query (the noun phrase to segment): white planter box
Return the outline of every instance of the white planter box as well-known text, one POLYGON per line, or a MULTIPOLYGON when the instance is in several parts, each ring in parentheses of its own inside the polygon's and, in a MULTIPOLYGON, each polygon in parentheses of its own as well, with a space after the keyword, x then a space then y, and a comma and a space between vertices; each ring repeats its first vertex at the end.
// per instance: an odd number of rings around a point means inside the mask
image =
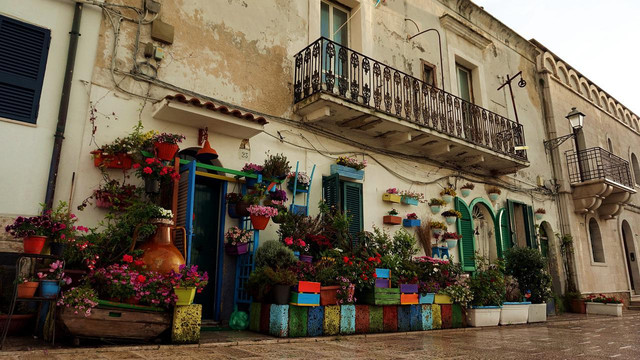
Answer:
POLYGON ((527 323, 528 316, 530 303, 528 302, 507 302, 503 304, 502 310, 500 316, 500 325, 522 324, 527 323))
POLYGON ((622 316, 622 310, 623 304, 607 304, 592 302, 586 302, 586 308, 587 314, 609 315, 614 316, 618 316, 618 317, 622 316))
POLYGON ((528 323, 543 322, 547 321, 547 303, 542 303, 540 304, 533 304, 529 305, 528 316, 528 323))
POLYGON ((471 327, 476 327, 497 326, 500 321, 501 308, 497 306, 489 306, 487 307, 481 307, 471 308, 467 309, 468 323, 471 327))

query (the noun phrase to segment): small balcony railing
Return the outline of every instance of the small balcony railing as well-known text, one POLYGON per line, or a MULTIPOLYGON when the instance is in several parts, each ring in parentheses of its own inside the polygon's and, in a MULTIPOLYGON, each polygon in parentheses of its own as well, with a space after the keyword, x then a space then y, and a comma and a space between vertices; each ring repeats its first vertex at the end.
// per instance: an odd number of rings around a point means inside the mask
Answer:
POLYGON ((633 184, 631 176, 629 162, 599 147, 582 150, 577 153, 573 150, 567 151, 566 154, 570 183, 576 184, 598 179, 603 179, 611 181, 633 189, 633 184))
POLYGON ((328 93, 354 103, 368 107, 384 113, 468 142, 524 161, 528 159, 525 151, 515 147, 526 145, 522 125, 435 87, 421 80, 325 38, 320 38, 295 55, 294 90, 294 102, 298 103, 317 93, 328 93))

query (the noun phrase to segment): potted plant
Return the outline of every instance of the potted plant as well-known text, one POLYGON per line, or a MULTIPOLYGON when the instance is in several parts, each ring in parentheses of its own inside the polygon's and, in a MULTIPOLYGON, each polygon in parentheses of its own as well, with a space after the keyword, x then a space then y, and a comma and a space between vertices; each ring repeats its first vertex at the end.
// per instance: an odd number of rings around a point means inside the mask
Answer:
POLYGON ((491 201, 493 202, 497 201, 499 197, 501 194, 501 190, 497 187, 490 187, 487 191, 488 194, 491 201))
POLYGON ((278 213, 273 218, 272 216, 272 221, 277 224, 281 224, 286 221, 286 219, 289 213, 286 207, 281 205, 275 207, 278 213))
POLYGON ((473 300, 474 296, 468 285, 467 281, 459 278, 456 282, 439 291, 435 296, 434 301, 435 304, 450 304, 454 303, 459 304, 464 308, 473 300))
POLYGON ((145 192, 152 194, 157 194, 160 190, 160 185, 162 181, 170 180, 177 181, 180 177, 179 173, 172 167, 166 166, 157 158, 146 158, 143 163, 137 163, 132 166, 136 171, 136 176, 145 181, 145 192))
POLYGON ((174 288, 174 292, 177 297, 176 305, 189 305, 193 302, 196 292, 200 294, 208 282, 208 276, 207 272, 200 272, 197 265, 180 265, 178 273, 171 269, 170 275, 171 283, 174 288))
POLYGON ((462 196, 466 198, 466 197, 470 195, 471 191, 475 188, 475 184, 471 183, 468 182, 461 186, 461 192, 462 196))
POLYGON ((27 276, 22 276, 18 277, 17 282, 17 298, 33 298, 39 285, 39 280, 35 276, 29 275, 25 275, 27 276))
POLYGON ((315 273, 315 280, 321 283, 320 294, 320 305, 324 306, 329 305, 335 305, 338 303, 337 292, 340 287, 340 283, 338 279, 339 273, 338 267, 333 261, 323 260, 316 266, 315 273))
POLYGON ((440 195, 443 201, 447 204, 451 203, 456 194, 455 190, 451 187, 447 187, 440 192, 440 195))
POLYGON ((440 286, 438 282, 433 279, 427 279, 429 280, 419 282, 419 304, 433 304, 435 300, 435 295, 440 291, 440 286))
POLYGON ((270 179, 284 180, 291 171, 291 167, 287 158, 287 157, 282 154, 276 154, 274 155, 267 153, 267 157, 263 165, 262 173, 265 178, 270 179))
MULTIPOLYGON (((252 163, 245 163, 245 164, 241 170, 243 172, 256 175, 262 174, 263 168, 263 166, 252 163)), ((254 187, 258 182, 257 177, 246 177, 245 175, 245 183, 247 188, 250 189, 254 187)))
POLYGON ((450 209, 442 213, 442 216, 445 217, 446 223, 450 225, 455 224, 456 220, 460 218, 461 218, 462 214, 458 211, 453 209, 450 209))
POLYGON ((438 236, 448 229, 447 225, 445 223, 437 221, 429 221, 429 226, 434 236, 438 236))
POLYGON ((253 189, 248 192, 240 198, 240 199, 236 204, 236 214, 241 217, 251 216, 250 215, 248 208, 253 205, 259 205, 265 196, 265 191, 267 187, 262 184, 256 184, 253 189))
POLYGON ((454 232, 445 232, 442 236, 442 240, 446 242, 448 250, 449 249, 451 249, 457 246, 458 240, 462 238, 462 235, 460 235, 454 232))
POLYGON ((161 134, 157 134, 152 137, 152 139, 155 155, 158 159, 168 161, 173 159, 175 155, 179 150, 178 143, 181 143, 186 137, 180 134, 163 133, 161 134))
POLYGON ((301 190, 308 190, 309 185, 311 181, 310 176, 305 172, 298 172, 297 177, 294 181, 295 176, 296 178, 296 173, 290 173, 288 177, 289 178, 288 185, 289 190, 293 191, 295 184, 296 191, 301 190))
POLYGON ((403 226, 408 227, 418 227, 422 224, 416 213, 409 213, 411 214, 407 214, 405 219, 403 219, 403 226))
POLYGON ((514 277, 517 281, 521 289, 526 289, 531 303, 529 307, 529 322, 537 322, 546 321, 546 302, 552 294, 551 289, 551 278, 547 270, 547 261, 538 250, 526 247, 515 247, 505 253, 505 273, 514 277))
POLYGON ((120 184, 120 182, 114 179, 108 181, 93 192, 92 196, 90 196, 96 200, 96 207, 100 208, 115 209, 122 210, 131 204, 131 202, 135 199, 137 187, 129 184, 120 184))
POLYGON ((523 299, 518 282, 513 276, 506 276, 504 281, 505 285, 505 301, 503 305, 500 317, 500 325, 523 324, 527 322, 529 311, 530 302, 526 301, 522 301, 523 299))
POLYGON ((543 208, 538 208, 535 212, 535 216, 536 220, 542 220, 543 216, 546 214, 546 210, 543 208))
POLYGON ((387 191, 383 194, 382 199, 383 201, 395 203, 400 203, 402 198, 397 189, 398 188, 390 188, 386 190, 387 191))
POLYGON ((579 292, 567 292, 564 297, 565 299, 565 303, 570 312, 575 313, 579 313, 586 314, 586 304, 585 300, 579 292))
POLYGON ((5 227, 5 231, 15 238, 23 238, 23 244, 24 252, 28 254, 40 254, 44 246, 46 239, 51 235, 53 223, 49 214, 45 214, 38 216, 28 217, 18 216, 12 224, 5 227))
POLYGON ((367 160, 359 161, 355 158, 345 156, 341 156, 336 159, 336 163, 331 165, 330 170, 331 174, 339 174, 339 176, 355 180, 362 180, 364 176, 364 169, 367 165, 367 160))
POLYGON ((283 239, 284 244, 293 251, 295 257, 296 255, 300 261, 308 263, 312 263, 313 257, 310 255, 306 254, 309 250, 310 246, 302 239, 298 238, 297 240, 292 237, 287 237, 283 239))
MULTIPOLYGON (((74 241, 76 234, 76 226, 77 218, 75 214, 71 213, 69 208, 66 202, 61 201, 55 209, 50 209, 45 211, 46 215, 50 216, 52 223, 51 234, 49 238, 50 242, 50 254, 61 258, 67 245, 70 241, 74 241)), ((85 229, 84 227, 80 227, 81 229, 85 229)))
POLYGON ((424 194, 408 190, 404 190, 400 192, 401 198, 402 203, 404 204, 417 206, 420 202, 424 202, 424 194))
POLYGON ((85 317, 89 317, 96 306, 98 306, 98 297, 96 291, 89 286, 74 287, 61 293, 57 302, 57 306, 68 308, 77 314, 81 314, 85 317))
POLYGON ((446 203, 444 200, 436 198, 431 198, 428 204, 432 213, 435 214, 439 213, 441 209, 441 206, 446 205, 446 203))
POLYGON ((240 255, 244 254, 248 252, 250 242, 252 242, 253 238, 253 231, 240 229, 239 227, 233 225, 225 234, 225 250, 228 255, 240 255))
POLYGON ((240 193, 232 193, 234 192, 226 194, 227 210, 229 217, 236 219, 241 217, 239 216, 237 212, 237 203, 241 200, 242 196, 240 193))
POLYGON ((40 293, 42 297, 47 298, 55 298, 58 294, 60 290, 60 286, 61 282, 65 282, 67 284, 71 284, 71 279, 65 276, 65 274, 63 270, 64 266, 64 261, 56 260, 49 265, 49 269, 46 271, 37 273, 37 276, 40 282, 40 293))
POLYGON ((281 305, 285 305, 289 303, 291 287, 297 284, 298 281, 293 271, 283 268, 273 269, 267 266, 266 273, 271 285, 271 298, 274 304, 281 305))
POLYGON ((473 299, 470 304, 471 306, 468 310, 468 317, 469 325, 473 327, 496 326, 500 323, 501 313, 501 306, 505 300, 506 292, 504 277, 504 266, 501 260, 491 263, 485 258, 476 256, 475 261, 477 266, 477 270, 474 275, 469 281, 469 285, 470 289, 473 294, 473 299))
POLYGON ((398 213, 396 209, 393 209, 388 212, 388 215, 383 217, 383 223, 386 224, 394 225, 398 225, 402 223, 402 218, 398 216, 397 217, 398 213))
POLYGON ((586 304, 586 314, 610 315, 620 317, 622 316, 623 301, 617 298, 611 296, 607 296, 603 294, 593 295, 588 295, 585 302, 586 304))
POLYGON ((264 203, 264 205, 269 206, 275 207, 283 205, 288 199, 287 195, 285 190, 280 190, 276 189, 273 191, 271 191, 267 193, 267 198, 264 203))
POLYGON ((127 170, 131 168, 133 164, 133 154, 142 150, 154 135, 153 131, 143 133, 141 123, 137 123, 132 133, 123 138, 117 138, 110 143, 103 146, 91 152, 94 162, 94 166, 102 168, 121 169, 127 170))
POLYGON ((259 230, 264 230, 268 224, 270 219, 278 214, 278 210, 272 207, 259 205, 252 205, 247 208, 250 215, 251 222, 254 229, 259 230))

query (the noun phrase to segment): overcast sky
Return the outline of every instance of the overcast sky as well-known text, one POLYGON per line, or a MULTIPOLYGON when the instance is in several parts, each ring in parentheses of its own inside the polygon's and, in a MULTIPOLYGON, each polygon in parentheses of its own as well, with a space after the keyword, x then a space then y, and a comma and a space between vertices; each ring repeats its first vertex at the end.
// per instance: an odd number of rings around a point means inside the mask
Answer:
POLYGON ((525 38, 529 39, 534 38, 636 114, 640 116, 640 0, 472 0, 477 4, 525 38))

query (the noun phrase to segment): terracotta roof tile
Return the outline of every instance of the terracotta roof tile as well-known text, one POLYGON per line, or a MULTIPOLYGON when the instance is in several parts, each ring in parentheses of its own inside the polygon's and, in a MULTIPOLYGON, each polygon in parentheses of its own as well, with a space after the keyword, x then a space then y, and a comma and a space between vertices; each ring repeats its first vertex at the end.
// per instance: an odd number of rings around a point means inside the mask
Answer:
POLYGON ((208 101, 204 102, 199 99, 194 97, 188 98, 185 95, 177 93, 179 94, 165 96, 165 99, 172 100, 199 107, 202 107, 207 109, 225 114, 230 115, 243 119, 258 123, 258 124, 263 125, 267 124, 268 122, 264 117, 260 116, 256 116, 251 113, 245 113, 237 109, 230 108, 224 105, 218 106, 212 102, 208 101))

